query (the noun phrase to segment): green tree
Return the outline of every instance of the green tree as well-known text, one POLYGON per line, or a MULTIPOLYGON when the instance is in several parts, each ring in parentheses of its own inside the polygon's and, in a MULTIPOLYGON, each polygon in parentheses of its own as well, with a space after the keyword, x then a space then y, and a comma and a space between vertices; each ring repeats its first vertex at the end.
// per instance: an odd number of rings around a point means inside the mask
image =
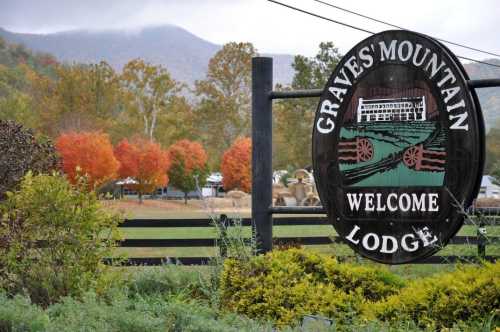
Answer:
POLYGON ((184 96, 173 96, 170 102, 167 106, 166 112, 163 112, 158 118, 157 124, 158 129, 155 135, 159 143, 163 146, 169 146, 182 139, 191 139, 199 136, 199 132, 197 129, 197 123, 193 107, 184 96))
POLYGON ((121 78, 122 83, 128 93, 129 100, 134 112, 142 119, 144 136, 152 140, 155 138, 155 130, 157 126, 157 122, 160 114, 165 112, 172 99, 180 90, 183 87, 173 79, 166 69, 160 66, 152 65, 136 58, 125 65, 121 78))
POLYGON ((201 99, 196 111, 197 123, 201 131, 201 137, 208 152, 210 165, 215 168, 219 166, 222 152, 226 150, 238 136, 246 136, 250 135, 251 107, 251 59, 258 54, 251 43, 238 43, 232 42, 224 45, 210 60, 206 79, 195 83, 195 94, 201 99))
MULTIPOLYGON (((311 143, 312 125, 318 100, 309 98, 283 100, 275 104, 275 121, 274 158, 273 162, 276 168, 285 168, 291 166, 295 168, 301 168, 311 164, 311 143)), ((295 72, 292 83, 290 87, 284 87, 278 86, 277 89, 302 89, 323 88, 331 74, 340 60, 341 56, 332 42, 322 42, 319 46, 319 51, 315 57, 310 58, 299 55, 295 57, 292 66, 295 72)))
POLYGON ((177 142, 170 147, 168 151, 169 157, 171 161, 171 165, 168 171, 168 176, 170 180, 170 184, 184 193, 185 203, 187 205, 187 197, 188 193, 197 189, 197 185, 202 188, 205 184, 208 173, 207 160, 207 154, 200 143, 190 141, 186 139, 184 139, 177 142))

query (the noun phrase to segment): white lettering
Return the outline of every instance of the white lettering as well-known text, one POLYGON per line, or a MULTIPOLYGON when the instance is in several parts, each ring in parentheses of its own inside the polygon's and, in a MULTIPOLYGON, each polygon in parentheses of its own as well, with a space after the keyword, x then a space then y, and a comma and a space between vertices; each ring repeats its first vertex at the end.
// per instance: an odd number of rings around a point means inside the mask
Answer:
POLYGON ((437 54, 433 53, 432 57, 428 63, 425 69, 426 70, 428 71, 429 67, 433 67, 431 69, 430 79, 432 79, 437 73, 445 64, 442 60, 441 63, 438 67, 437 63, 438 59, 437 54))
POLYGON ((444 97, 444 102, 447 104, 451 98, 452 98, 460 91, 460 87, 451 87, 453 88, 445 89, 441 90, 441 93, 444 97))
POLYGON ((417 250, 419 246, 419 242, 417 241, 415 241, 411 242, 411 247, 408 246, 407 239, 410 238, 413 240, 415 239, 415 238, 414 234, 413 234, 409 233, 411 234, 406 234, 402 237, 401 242, 402 249, 408 252, 413 252, 417 250))
POLYGON ((380 240, 378 236, 374 233, 368 233, 363 237, 362 244, 365 249, 371 251, 375 250, 379 247, 380 243, 380 240), (369 243, 369 239, 372 238, 373 238, 373 245, 370 246, 369 243))
POLYGON ((377 198, 377 206, 376 211, 385 211, 386 209, 386 205, 381 205, 381 200, 382 194, 380 193, 378 193, 376 194, 377 198))
POLYGON ((358 194, 348 193, 347 195, 351 211, 358 211, 359 209, 362 198, 362 194, 358 194))
POLYGON ((350 233, 346 238, 346 239, 355 244, 357 244, 359 243, 359 239, 354 240, 354 236, 360 229, 360 227, 356 225, 354 225, 354 227, 352 231, 350 233))
POLYGON ((343 101, 343 95, 345 95, 347 91, 347 89, 343 89, 336 87, 331 87, 327 89, 330 90, 328 91, 334 95, 340 103, 341 102, 343 101))
POLYGON ((412 193, 412 211, 426 211, 425 204, 425 194, 421 195, 420 198, 414 193, 412 193))
POLYGON ((372 193, 366 193, 365 196, 365 211, 374 211, 375 209, 373 202, 374 196, 374 194, 372 193))
POLYGON ((453 120, 458 119, 449 127, 451 131, 451 129, 455 129, 464 130, 468 131, 468 124, 463 125, 463 123, 467 118, 469 113, 465 112, 457 115, 449 115, 449 119, 453 121, 453 120))
POLYGON ((365 61, 361 64, 367 69, 373 65, 373 58, 369 53, 370 50, 368 46, 364 46, 359 52, 359 58, 365 61))
POLYGON ((436 242, 437 241, 437 237, 432 235, 432 234, 428 228, 429 227, 425 227, 422 229, 417 231, 416 233, 422 241, 423 242, 423 246, 426 247, 436 242))
POLYGON ((354 76, 355 80, 364 70, 363 67, 359 67, 356 61, 357 60, 355 56, 353 54, 353 56, 349 58, 345 64, 345 65, 351 72, 354 76))
POLYGON ((387 200, 387 204, 389 211, 393 212, 397 210, 398 209, 396 205, 392 205, 391 203, 391 199, 392 197, 395 201, 397 198, 397 194, 393 193, 391 193, 390 195, 389 193, 387 200))
POLYGON ((340 71, 340 74, 342 74, 343 78, 339 77, 341 76, 336 76, 334 80, 334 84, 342 84, 347 86, 351 86, 352 84, 345 72, 344 68, 343 67, 340 71))
POLYGON ((398 245, 397 241, 395 237, 386 235, 382 235, 382 245, 380 251, 382 253, 388 253, 388 254, 396 252, 398 249, 398 245), (392 244, 391 248, 389 250, 388 246, 388 242, 389 240, 392 244))
POLYGON ((390 45, 388 49, 384 41, 379 42, 380 50, 381 52, 380 57, 380 61, 385 61, 386 59, 391 60, 395 60, 396 56, 395 52, 396 48, 397 40, 392 40, 390 45))
POLYGON ((339 105, 335 103, 331 103, 328 99, 326 99, 322 102, 321 106, 320 113, 324 113, 332 115, 335 117, 337 116, 337 112, 336 110, 334 111, 333 109, 338 109, 339 107, 339 105))
POLYGON ((438 198, 438 194, 436 193, 430 193, 429 196, 429 211, 431 212, 435 212, 439 211, 439 208, 437 202, 438 198))
POLYGON ((445 82, 450 81, 451 81, 451 85, 452 84, 456 82, 456 78, 451 70, 452 69, 447 68, 443 70, 448 74, 442 78, 437 84, 438 87, 441 87, 445 82))
POLYGON ((413 45, 410 41, 406 40, 400 43, 398 49, 398 56, 400 60, 404 62, 408 61, 411 57, 413 52, 413 45), (406 55, 404 54, 405 52, 406 51, 406 55))
POLYGON ((410 210, 411 206, 411 201, 410 197, 407 193, 403 193, 399 198, 399 207, 401 211, 406 212, 410 210), (403 202, 404 199, 407 202, 403 202))
POLYGON ((450 112, 460 107, 465 107, 465 103, 463 99, 461 99, 461 101, 453 105, 449 106, 447 106, 447 112, 450 112))
POLYGON ((325 120, 325 118, 319 118, 316 126, 317 130, 322 134, 327 134, 333 131, 334 129, 334 123, 330 118, 326 118, 326 124, 329 127, 321 127, 321 123, 325 120))
POLYGON ((419 54, 422 47, 422 45, 418 44, 417 43, 416 48, 413 58, 413 64, 418 67, 420 67, 423 63, 427 57, 430 51, 430 50, 426 48, 426 50, 420 61, 417 61, 418 54, 419 54))

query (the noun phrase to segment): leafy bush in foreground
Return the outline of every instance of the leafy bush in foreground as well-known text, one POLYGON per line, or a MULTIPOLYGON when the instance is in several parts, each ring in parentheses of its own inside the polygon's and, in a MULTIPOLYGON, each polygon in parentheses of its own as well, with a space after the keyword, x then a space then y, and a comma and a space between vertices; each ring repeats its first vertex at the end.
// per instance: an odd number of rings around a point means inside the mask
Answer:
POLYGON ((443 274, 413 281, 398 293, 382 301, 367 306, 366 317, 395 322, 403 320, 415 321, 422 327, 449 327, 458 322, 474 320, 478 321, 483 320, 497 312, 497 323, 500 323, 500 262, 493 264, 487 264, 480 268, 473 266, 460 268, 453 272, 443 274))
POLYGON ((27 293, 33 302, 44 306, 57 301, 64 296, 77 296, 91 287, 98 287, 101 282, 109 282, 102 259, 110 254, 118 235, 117 226, 120 221, 119 217, 102 209, 94 193, 89 193, 84 189, 70 185, 64 177, 56 174, 33 176, 29 173, 22 182, 20 190, 9 194, 7 200, 0 205, 0 286, 10 294, 27 293))
POLYGON ((403 282, 397 277, 384 269, 346 264, 339 264, 334 258, 298 249, 291 249, 283 251, 274 251, 263 256, 254 257, 248 262, 231 259, 226 260, 221 279, 222 305, 229 309, 249 316, 276 321, 277 326, 283 326, 297 323, 306 314, 318 314, 335 319, 340 324, 348 323, 353 316, 360 313, 362 303, 370 299, 377 300, 395 293, 403 286, 403 282))

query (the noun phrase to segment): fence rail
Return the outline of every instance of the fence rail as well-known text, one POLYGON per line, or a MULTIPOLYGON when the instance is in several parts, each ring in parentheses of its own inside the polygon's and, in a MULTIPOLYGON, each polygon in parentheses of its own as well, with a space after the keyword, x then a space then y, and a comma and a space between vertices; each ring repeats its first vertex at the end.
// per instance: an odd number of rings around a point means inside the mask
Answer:
MULTIPOLYGON (((417 264, 442 264, 463 262, 465 263, 476 262, 482 259, 490 261, 499 260, 500 256, 485 255, 485 245, 500 244, 500 236, 487 237, 478 232, 478 236, 456 236, 450 240, 449 244, 458 245, 478 245, 478 256, 459 256, 455 255, 441 256, 432 256, 415 263, 417 264)), ((126 239, 120 242, 119 246, 126 248, 159 248, 214 247, 217 243, 217 238, 182 238, 180 239, 126 239)), ((206 218, 196 219, 128 219, 119 226, 123 228, 159 228, 214 227, 213 220, 206 218)), ((108 264, 117 263, 123 266, 147 265, 152 266, 170 263, 186 265, 207 265, 213 257, 131 257, 126 259, 107 258, 104 262, 108 264)), ((342 237, 334 236, 311 236, 307 237, 274 237, 273 242, 283 245, 326 245, 343 243, 342 237)), ((290 217, 274 217, 273 226, 330 225, 326 216, 322 215, 314 216, 290 217)), ((500 225, 500 218, 494 218, 500 215, 500 208, 480 208, 473 212, 479 216, 466 220, 465 225, 475 225, 479 227, 500 225)), ((229 218, 221 216, 227 225, 239 224, 243 226, 251 226, 251 218, 229 218)), ((357 256, 338 256, 338 260, 354 260, 357 256)), ((295 214, 306 214, 302 208, 299 213, 291 212, 295 214)), ((243 239, 249 243, 251 239, 243 239)), ((318 208, 312 211, 320 211, 318 208)), ((319 214, 315 212, 310 214, 319 214)))

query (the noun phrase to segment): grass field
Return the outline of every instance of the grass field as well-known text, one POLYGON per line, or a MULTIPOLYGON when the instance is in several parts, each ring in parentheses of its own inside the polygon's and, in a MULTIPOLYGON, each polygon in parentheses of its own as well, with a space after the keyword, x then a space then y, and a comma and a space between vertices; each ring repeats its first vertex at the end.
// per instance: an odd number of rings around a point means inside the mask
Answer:
MULTIPOLYGON (((152 201, 146 200, 143 205, 133 201, 109 201, 104 203, 110 208, 119 210, 128 218, 173 218, 178 219, 201 218, 208 218, 224 213, 234 217, 247 218, 250 214, 249 208, 240 208, 231 206, 231 202, 226 200, 215 204, 211 202, 212 206, 206 207, 201 201, 193 200, 186 205, 181 201, 152 201)), ((121 228, 125 239, 153 239, 216 238, 216 232, 212 227, 183 227, 181 228, 121 228)), ((217 247, 180 247, 178 248, 118 248, 117 253, 123 253, 131 257, 177 257, 200 256, 212 256, 217 254, 217 247)), ((274 238, 285 237, 335 236, 336 232, 331 225, 300 225, 298 226, 273 226, 273 234, 274 238)), ((433 271, 450 269, 454 266, 406 265, 391 267, 391 270, 398 271, 405 275, 418 275, 432 273, 433 271)), ((309 249, 329 254, 342 255, 354 255, 353 251, 348 246, 341 244, 305 246, 309 249)), ((437 255, 477 255, 477 245, 465 245, 449 245, 440 251, 437 255)), ((476 236, 477 226, 466 225, 461 228, 458 234, 464 236, 476 236)), ((486 255, 500 255, 500 244, 486 245, 486 255)), ((487 226, 488 236, 500 236, 500 226, 487 226)), ((243 235, 250 238, 251 232, 250 227, 243 227, 243 235)))

